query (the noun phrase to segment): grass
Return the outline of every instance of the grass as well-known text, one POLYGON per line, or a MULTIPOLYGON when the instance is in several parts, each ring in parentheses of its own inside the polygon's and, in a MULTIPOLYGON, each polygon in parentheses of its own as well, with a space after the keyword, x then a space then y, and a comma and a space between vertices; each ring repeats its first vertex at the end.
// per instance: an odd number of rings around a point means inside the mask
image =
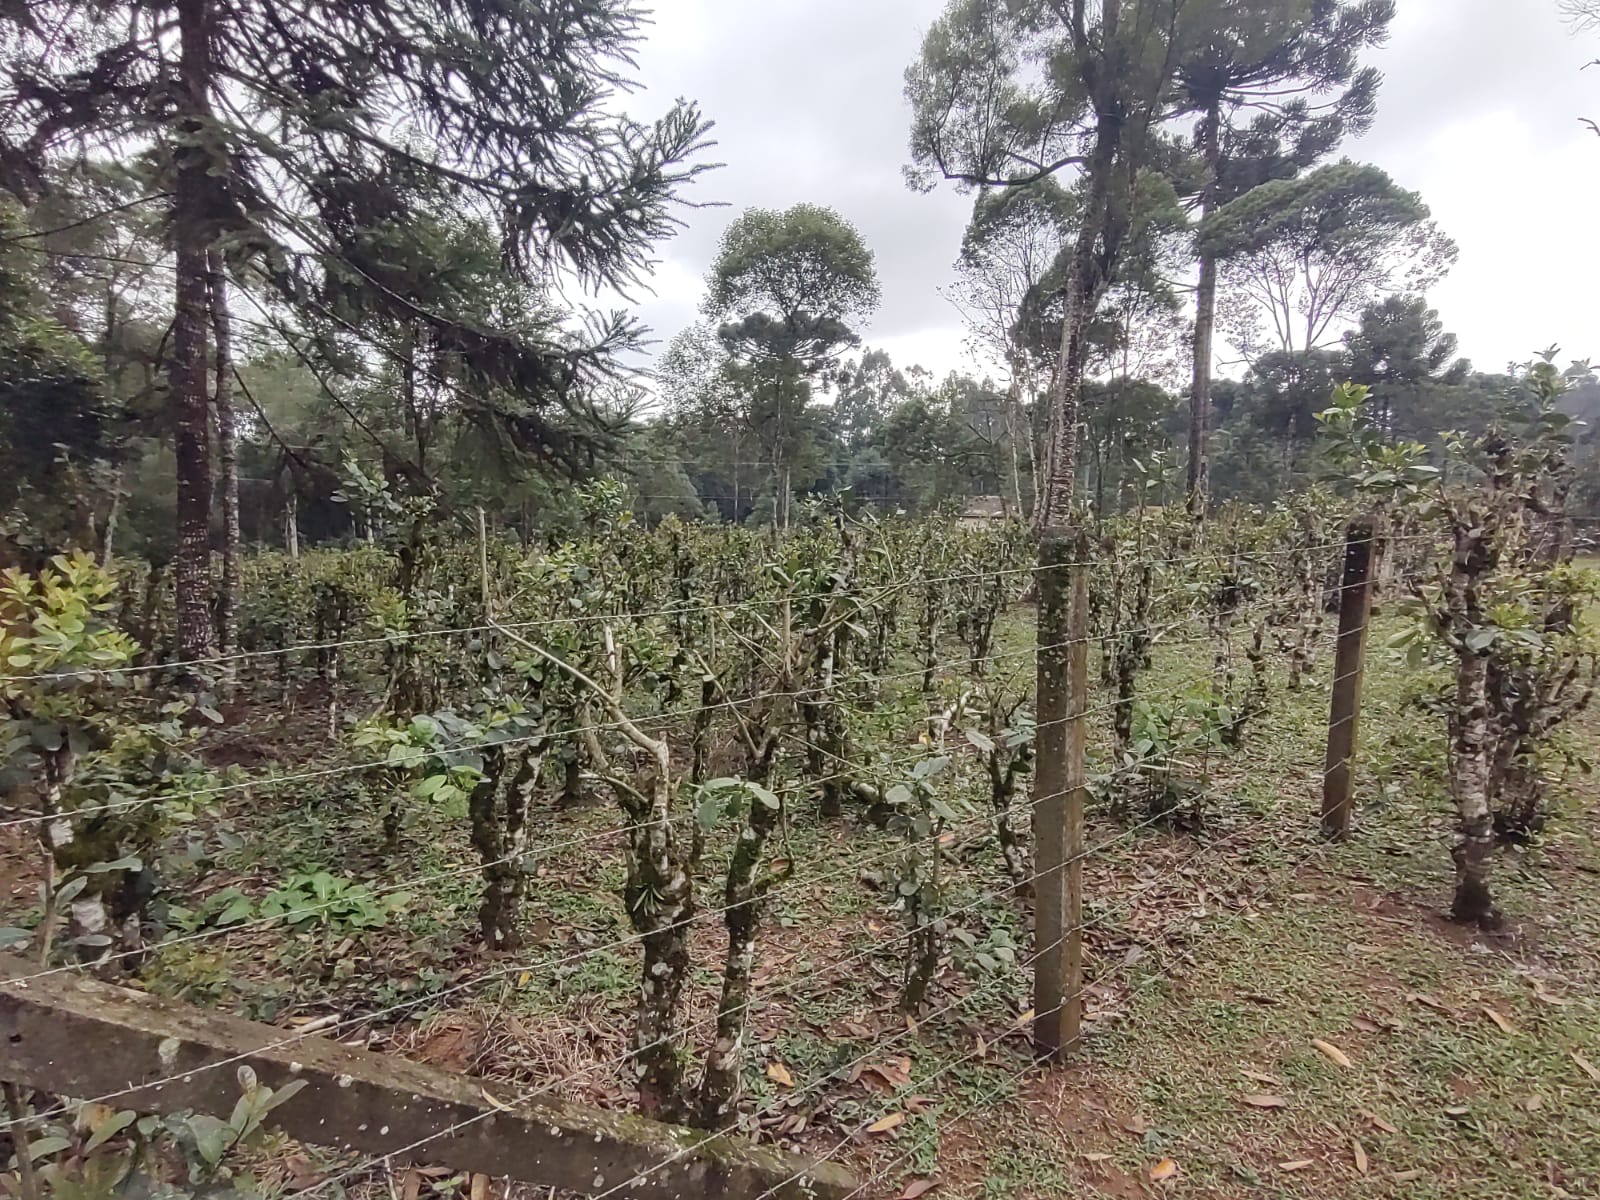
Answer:
MULTIPOLYGON (((1581 1066, 1600 1055, 1600 1012, 1591 993, 1600 948, 1600 827, 1581 783, 1542 845, 1502 856, 1497 886, 1514 931, 1504 937, 1475 937, 1443 920, 1451 882, 1440 724, 1416 704, 1427 682, 1406 671, 1374 640, 1364 707, 1361 806, 1354 840, 1329 848, 1307 840, 1315 810, 1325 698, 1314 685, 1298 698, 1278 695, 1238 761, 1217 764, 1218 777, 1236 780, 1190 854, 1190 895, 1211 891, 1185 921, 1170 921, 1134 966, 1099 961, 1111 999, 1092 1012, 1091 1036, 1074 1067, 1029 1077, 1017 1099, 947 1132, 941 1194, 967 1197, 1134 1196, 1329 1198, 1343 1196, 1515 1200, 1596 1194, 1600 1189, 1600 1083, 1581 1066), (1205 841, 1263 816, 1271 822, 1241 852, 1209 858, 1205 841), (1174 1176, 1156 1184, 1151 1172, 1163 1158, 1177 1164, 1174 1176), (1323 1039, 1349 1060, 1343 1067, 1312 1044, 1323 1039), (1252 1107, 1252 1094, 1282 1107, 1252 1107)), ((1160 654, 1150 680, 1182 678, 1184 654, 1160 654)), ((1163 845, 1155 835, 1140 844, 1150 854, 1163 845)))

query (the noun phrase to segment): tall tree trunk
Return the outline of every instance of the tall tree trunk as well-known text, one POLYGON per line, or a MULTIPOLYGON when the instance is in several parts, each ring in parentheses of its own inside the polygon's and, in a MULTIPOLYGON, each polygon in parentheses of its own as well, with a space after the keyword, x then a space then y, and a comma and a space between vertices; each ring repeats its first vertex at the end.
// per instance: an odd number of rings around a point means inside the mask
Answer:
POLYGON ((1012 504, 1016 520, 1021 520, 1026 516, 1022 498, 1018 444, 1019 431, 1022 427, 1021 384, 1017 367, 1013 364, 1011 381, 1007 397, 1006 423, 1009 454, 1009 467, 1012 504))
POLYGON ((298 561, 300 554, 298 523, 298 498, 291 476, 290 487, 286 500, 284 515, 284 532, 285 548, 291 560, 298 561))
POLYGON ((1457 833, 1452 853, 1457 873, 1452 915, 1458 921, 1488 928, 1499 923, 1489 883, 1495 844, 1490 788, 1490 741, 1486 691, 1487 658, 1465 647, 1458 651, 1457 685, 1454 710, 1451 716, 1450 784, 1458 815, 1457 833))
MULTIPOLYGON (((119 321, 118 296, 117 286, 120 278, 117 268, 113 267, 106 288, 101 354, 102 371, 114 400, 121 402, 124 394, 122 385, 123 367, 116 359, 113 353, 119 321)), ((108 566, 114 558, 116 535, 123 492, 124 466, 120 461, 113 470, 110 497, 105 516, 98 532, 98 561, 102 567, 108 566)))
MULTIPOLYGON (((1193 375, 1191 379, 1186 483, 1188 512, 1197 519, 1203 519, 1208 485, 1208 462, 1207 449, 1218 279, 1218 263, 1213 255, 1202 253, 1200 257, 1193 345, 1193 375)), ((1209 176, 1201 203, 1202 218, 1216 208, 1220 153, 1220 102, 1220 97, 1211 104, 1198 129, 1209 176)))
POLYGON ((1096 252, 1107 223, 1111 176, 1122 138, 1122 119, 1106 114, 1100 118, 1088 172, 1088 190, 1067 283, 1065 311, 1062 326, 1060 360, 1051 389, 1051 410, 1044 456, 1044 477, 1038 481, 1034 518, 1035 528, 1040 531, 1064 529, 1070 521, 1075 499, 1081 394, 1087 356, 1086 330, 1098 301, 1096 252))
POLYGON ((176 458, 177 537, 174 564, 179 658, 202 661, 212 654, 210 531, 212 488, 210 457, 207 334, 209 296, 206 245, 210 238, 206 204, 212 190, 206 153, 199 135, 207 115, 210 78, 208 0, 183 0, 177 6, 180 47, 180 86, 174 99, 182 115, 180 129, 193 140, 178 149, 174 189, 175 297, 170 384, 176 458))
POLYGON ((222 493, 223 536, 222 557, 222 593, 217 615, 218 644, 223 653, 235 650, 238 644, 238 608, 240 593, 239 558, 240 541, 239 478, 232 390, 232 370, 231 316, 228 303, 227 282, 222 253, 212 248, 207 255, 215 366, 213 400, 217 438, 218 463, 222 493))
POLYGON ((109 566, 115 555, 115 543, 123 494, 123 469, 120 464, 114 471, 110 500, 101 530, 98 561, 103 568, 109 566))

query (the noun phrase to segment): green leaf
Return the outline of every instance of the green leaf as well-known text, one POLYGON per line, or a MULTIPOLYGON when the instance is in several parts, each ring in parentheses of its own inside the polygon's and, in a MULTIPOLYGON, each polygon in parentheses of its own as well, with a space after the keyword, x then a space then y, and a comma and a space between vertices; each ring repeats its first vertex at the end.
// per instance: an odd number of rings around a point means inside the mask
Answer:
POLYGON ((770 811, 778 811, 781 806, 779 798, 775 793, 760 784, 746 783, 745 788, 761 805, 770 811))
POLYGON ((27 942, 32 936, 31 931, 16 927, 0 927, 0 950, 20 945, 27 942))
POLYGON ((696 819, 701 829, 708 832, 714 829, 726 814, 727 802, 725 796, 719 793, 705 795, 696 809, 696 819))
POLYGON ((97 863, 83 868, 86 873, 90 874, 105 873, 117 871, 139 872, 143 869, 143 860, 136 856, 128 856, 113 862, 97 863))
POLYGON ((85 1144, 84 1149, 85 1155, 92 1152, 111 1138, 129 1127, 137 1120, 138 1114, 131 1110, 123 1110, 113 1114, 102 1121, 85 1144))
POLYGON ((211 1166, 219 1164, 233 1135, 233 1131, 228 1123, 209 1114, 197 1114, 187 1119, 187 1124, 195 1140, 196 1148, 202 1159, 211 1166))
POLYGON ((67 1149, 71 1146, 71 1141, 67 1138, 59 1136, 47 1136, 28 1143, 28 1156, 30 1161, 36 1162, 40 1159, 60 1152, 67 1149))
POLYGON ((250 897, 243 895, 239 895, 231 900, 221 911, 217 918, 217 924, 224 926, 234 924, 245 920, 250 914, 252 907, 250 897))
POLYGON ((969 729, 964 730, 965 737, 978 749, 984 753, 993 753, 996 749, 996 743, 985 734, 975 729, 969 729))

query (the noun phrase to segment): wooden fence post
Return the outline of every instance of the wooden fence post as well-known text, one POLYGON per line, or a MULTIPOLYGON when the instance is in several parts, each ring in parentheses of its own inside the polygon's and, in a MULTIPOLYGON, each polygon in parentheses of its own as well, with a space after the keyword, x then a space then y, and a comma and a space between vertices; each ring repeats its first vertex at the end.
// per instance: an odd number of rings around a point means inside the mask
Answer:
POLYGON ((1324 836, 1340 841, 1349 835, 1354 792, 1354 757, 1356 751, 1366 644, 1372 609, 1375 524, 1371 518, 1357 518, 1348 527, 1340 590, 1339 619, 1326 754, 1321 821, 1324 836))
POLYGON ((1047 534, 1040 551, 1036 722, 1036 767, 1032 816, 1036 860, 1034 940, 1034 1046, 1037 1057, 1059 1062, 1079 1038, 1082 1010, 1082 909, 1088 637, 1088 539, 1082 535, 1047 534))

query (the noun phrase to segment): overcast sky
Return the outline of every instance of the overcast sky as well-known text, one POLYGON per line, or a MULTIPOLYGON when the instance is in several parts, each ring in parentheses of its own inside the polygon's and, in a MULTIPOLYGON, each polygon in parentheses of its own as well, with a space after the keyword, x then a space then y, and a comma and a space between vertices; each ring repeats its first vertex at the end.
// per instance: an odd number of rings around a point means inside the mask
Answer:
MULTIPOLYGON (((688 212, 688 229, 662 249, 652 297, 642 297, 642 315, 662 344, 693 319, 721 231, 746 206, 781 208, 804 200, 832 206, 856 225, 876 255, 884 301, 866 333, 866 344, 887 349, 899 366, 920 363, 938 372, 970 366, 959 319, 943 296, 971 201, 949 185, 923 196, 903 183, 908 123, 901 76, 944 0, 655 0, 655 21, 639 58, 646 93, 628 104, 641 117, 678 95, 696 99, 716 125, 716 159, 727 164, 695 185, 696 198, 729 205, 688 212)), ((1422 196, 1462 251, 1458 266, 1430 297, 1477 367, 1495 371, 1553 342, 1574 357, 1600 354, 1600 138, 1579 124, 1581 114, 1600 118, 1600 68, 1582 72, 1583 63, 1600 55, 1600 32, 1575 37, 1557 16, 1557 0, 1400 0, 1391 42, 1369 59, 1386 74, 1375 128, 1342 152, 1382 167, 1422 196)))

